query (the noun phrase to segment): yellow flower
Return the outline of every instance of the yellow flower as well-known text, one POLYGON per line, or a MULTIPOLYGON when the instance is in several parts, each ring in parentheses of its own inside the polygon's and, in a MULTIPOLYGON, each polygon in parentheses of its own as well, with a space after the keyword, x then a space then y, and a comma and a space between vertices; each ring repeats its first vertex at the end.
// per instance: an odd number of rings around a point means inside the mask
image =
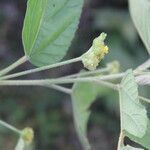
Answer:
POLYGON ((108 52, 109 50, 108 46, 105 45, 104 41, 106 38, 107 34, 105 33, 101 33, 99 37, 98 37, 93 40, 93 43, 90 49, 82 56, 82 60, 84 67, 90 70, 95 70, 96 68, 99 64, 99 63, 104 57, 108 52))

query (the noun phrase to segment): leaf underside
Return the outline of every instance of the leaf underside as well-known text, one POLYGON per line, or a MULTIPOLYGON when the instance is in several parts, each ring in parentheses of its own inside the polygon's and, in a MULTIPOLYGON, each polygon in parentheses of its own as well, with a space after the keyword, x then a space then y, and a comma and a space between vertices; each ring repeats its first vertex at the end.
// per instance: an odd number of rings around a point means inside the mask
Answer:
MULTIPOLYGON (((147 116, 147 112, 145 106, 139 101, 138 94, 138 87, 135 81, 135 79, 132 70, 128 70, 125 77, 123 79, 121 83, 120 96, 120 102, 121 120, 121 127, 125 134, 127 136, 134 141, 146 147, 148 147, 149 144, 150 142, 147 143, 148 145, 145 145, 145 143, 143 141, 149 140, 147 139, 147 132, 149 124, 148 125, 149 120, 147 116)), ((150 139, 150 133, 149 135, 149 139, 150 139)))
POLYGON ((111 94, 112 91, 115 96, 114 91, 110 90, 109 89, 102 86, 98 85, 95 83, 88 82, 86 83, 78 83, 78 82, 74 84, 72 94, 72 98, 73 112, 75 125, 77 133, 79 137, 80 141, 82 145, 85 150, 89 150, 91 149, 87 136, 87 126, 89 118, 91 113, 90 108, 91 105, 95 100, 98 96, 109 96, 110 93, 111 97, 112 98, 113 98, 111 94))
POLYGON ((128 70, 127 73, 127 74, 123 79, 121 83, 120 97, 121 99, 121 107, 122 129, 127 131, 132 134, 138 137, 142 137, 145 133, 147 126, 147 117, 145 107, 139 102, 138 95, 138 88, 133 75, 132 70, 128 70))
POLYGON ((84 149, 89 150, 91 149, 87 137, 87 125, 90 113, 89 108, 91 104, 95 99, 96 95, 96 91, 94 87, 95 86, 90 83, 76 83, 73 88, 72 98, 73 110, 74 115, 74 119, 76 130, 78 134, 80 140, 84 148, 84 149))

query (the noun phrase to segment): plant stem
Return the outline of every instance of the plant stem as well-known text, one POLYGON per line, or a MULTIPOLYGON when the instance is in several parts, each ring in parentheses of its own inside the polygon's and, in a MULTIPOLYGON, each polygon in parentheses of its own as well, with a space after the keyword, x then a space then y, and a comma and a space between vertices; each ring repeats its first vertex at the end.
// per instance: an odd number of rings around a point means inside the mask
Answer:
POLYGON ((87 78, 83 78, 67 79, 50 79, 34 80, 1 80, 0 82, 0 86, 34 86, 38 85, 42 86, 56 84, 67 84, 77 82, 88 82, 92 81, 90 82, 94 81, 91 79, 96 79, 98 78, 85 77, 87 78))
POLYGON ((24 71, 17 73, 2 77, 0 79, 1 80, 13 78, 25 75, 38 72, 46 70, 57 67, 72 63, 78 62, 81 61, 81 57, 77 57, 79 58, 76 58, 65 61, 50 65, 41 67, 39 68, 32 69, 30 70, 24 71))
POLYGON ((2 76, 8 73, 17 67, 24 63, 28 60, 27 56, 24 56, 17 61, 6 68, 0 71, 0 76, 2 76))
MULTIPOLYGON (((114 74, 102 76, 91 77, 87 77, 81 78, 83 77, 75 78, 62 78, 50 79, 34 80, 0 80, 0 86, 22 86, 20 85, 25 86, 29 86, 29 85, 33 86, 38 85, 43 86, 43 85, 60 84, 65 84, 77 82, 94 82, 92 81, 97 80, 101 81, 101 80, 105 81, 108 80, 106 81, 117 79, 124 77, 125 73, 117 73, 119 74, 114 74)), ((139 73, 134 73, 134 75, 136 75, 139 73)))
POLYGON ((140 100, 141 100, 145 102, 150 103, 150 99, 140 96, 138 96, 140 100))
POLYGON ((123 144, 124 140, 124 135, 122 130, 120 133, 118 144, 117 150, 119 150, 123 147, 124 143, 123 144))
POLYGON ((135 71, 140 71, 138 70, 142 71, 147 69, 150 68, 150 59, 149 59, 146 61, 141 65, 136 68, 135 71))
POLYGON ((0 125, 5 127, 13 131, 18 134, 21 134, 21 131, 14 127, 5 122, 1 120, 0 121, 0 125))
POLYGON ((78 79, 65 79, 61 80, 57 79, 44 79, 42 80, 4 80, 0 81, 0 85, 7 86, 35 86, 39 85, 42 86, 55 84, 59 84, 72 83, 78 81, 82 81, 80 80, 84 81, 88 81, 85 79, 80 79, 82 80, 78 79))
POLYGON ((117 86, 113 84, 109 83, 109 84, 103 81, 102 83, 103 77, 87 77, 85 78, 81 78, 65 79, 51 79, 35 80, 1 80, 0 82, 0 86, 47 86, 55 84, 67 84, 77 82, 95 82, 106 86, 114 89, 117 89, 117 86))
POLYGON ((100 84, 110 88, 116 91, 120 90, 119 89, 118 85, 105 81, 101 80, 95 80, 95 83, 99 83, 100 84))
POLYGON ((85 77, 86 76, 100 74, 105 73, 110 71, 110 68, 106 68, 108 67, 104 68, 92 71, 82 72, 70 75, 62 77, 60 78, 70 78, 81 77, 85 77))
POLYGON ((53 84, 55 85, 45 85, 45 87, 51 88, 56 90, 70 95, 72 91, 72 90, 58 85, 53 84))
POLYGON ((146 86, 150 85, 150 74, 148 75, 149 74, 145 75, 140 75, 135 78, 137 83, 140 85, 148 85, 146 86))
MULTIPOLYGON (((13 74, 1 77, 0 78, 0 80, 4 80, 13 78, 29 74, 38 72, 49 69, 56 67, 57 67, 68 64, 76 62, 81 61, 81 57, 79 57, 69 60, 54 64, 42 67, 29 70, 20 72, 18 73, 13 74)), ((80 77, 84 76, 93 75, 99 73, 103 73, 109 71, 109 69, 108 68, 104 68, 99 70, 86 72, 81 73, 80 72, 80 77)), ((107 76, 106 75, 106 80, 116 79, 121 78, 126 74, 124 73, 120 73, 118 74, 114 74, 107 76)), ((73 78, 78 76, 79 74, 78 72, 77 74, 75 74, 63 77, 61 78, 73 78)), ((136 75, 140 73, 139 70, 136 69, 134 72, 135 76, 136 75)), ((146 63, 147 64, 149 63, 149 59, 146 63)), ((146 65, 146 69, 147 67, 149 65, 146 65)), ((145 68, 144 66, 143 71, 145 68)), ((1 76, 1 73, 0 75, 1 76)))

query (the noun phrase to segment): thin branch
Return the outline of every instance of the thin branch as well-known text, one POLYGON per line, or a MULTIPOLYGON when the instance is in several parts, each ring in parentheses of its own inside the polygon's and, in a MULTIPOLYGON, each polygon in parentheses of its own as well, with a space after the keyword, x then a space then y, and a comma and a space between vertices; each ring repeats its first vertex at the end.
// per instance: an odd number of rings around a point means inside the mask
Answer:
POLYGON ((96 79, 95 81, 94 79, 92 80, 96 82, 94 83, 100 84, 104 86, 108 87, 116 91, 120 90, 119 89, 118 85, 105 81, 96 79))
POLYGON ((34 86, 39 85, 43 86, 45 85, 60 84, 67 84, 77 82, 92 82, 96 80, 96 79, 99 80, 106 80, 106 79, 105 75, 104 77, 88 77, 82 78, 64 79, 59 78, 57 79, 58 78, 54 79, 49 79, 33 80, 0 80, 0 86, 34 86))
MULTIPOLYGON (((76 62, 81 61, 81 57, 77 57, 79 58, 76 58, 69 60, 54 64, 42 67, 29 70, 20 72, 18 73, 13 74, 1 77, 0 78, 0 80, 4 80, 17 77, 29 74, 38 72, 49 69, 56 67, 57 67, 68 64, 76 62)), ((103 73, 109 71, 109 69, 107 68, 103 68, 105 69, 95 70, 97 71, 92 71, 81 73, 81 76, 85 76, 92 75, 99 73, 103 73)), ((139 71, 139 68, 142 68, 142 70, 143 70, 148 68, 150 64, 149 65, 150 60, 147 61, 142 65, 136 68, 138 69, 134 70, 134 73, 135 75, 140 74, 141 69, 139 71)), ((113 79, 113 78, 116 79, 121 78, 123 77, 125 73, 122 73, 118 74, 113 74, 108 77, 107 75, 106 80, 113 79)), ((61 78, 73 78, 78 76, 80 74, 76 73, 78 74, 75 74, 63 77, 61 78)), ((0 75, 1 76, 1 73, 0 75)))
POLYGON ((150 99, 140 96, 138 96, 140 100, 141 100, 145 102, 150 103, 150 99))
POLYGON ((13 78, 25 75, 38 72, 46 70, 57 67, 73 63, 81 61, 81 57, 77 57, 79 58, 76 58, 65 61, 50 65, 46 66, 45 66, 38 68, 33 69, 24 71, 17 73, 2 77, 0 79, 1 80, 13 78))
POLYGON ((135 71, 142 71, 147 69, 150 68, 150 59, 148 59, 148 60, 136 68, 135 71))
POLYGON ((72 90, 58 85, 53 84, 55 85, 45 85, 45 87, 51 88, 56 90, 70 95, 72 91, 72 90))
POLYGON ((110 68, 106 67, 107 68, 102 68, 97 70, 84 72, 77 73, 70 75, 62 77, 60 78, 72 78, 79 77, 83 77, 91 75, 98 75, 104 73, 106 73, 110 71, 110 68))
MULTIPOLYGON (((0 86, 46 86, 46 87, 48 86, 52 88, 53 87, 54 89, 54 84, 66 84, 78 82, 90 82, 94 83, 93 82, 98 84, 103 85, 112 89, 117 90, 118 90, 118 86, 112 83, 106 82, 108 81, 104 81, 100 80, 103 78, 100 79, 100 76, 99 78, 95 77, 88 77, 84 78, 80 78, 66 79, 52 79, 36 80, 1 80, 0 82, 0 86), (50 86, 53 85, 52 87, 50 86)), ((70 93, 70 91, 67 91, 67 93, 70 93)), ((57 89, 58 91, 58 86, 57 89)), ((56 86, 55 87, 56 89, 56 86)), ((59 89, 60 91, 60 88, 59 89)))
POLYGON ((0 71, 0 76, 2 76, 8 73, 17 67, 24 63, 28 60, 27 56, 24 56, 17 61, 6 68, 0 71))
POLYGON ((124 143, 124 135, 122 130, 121 130, 119 138, 117 150, 119 150, 123 147, 124 143))
POLYGON ((136 82, 140 85, 150 85, 150 74, 148 75, 140 75, 135 78, 136 82))
POLYGON ((21 131, 16 128, 13 126, 1 120, 0 121, 0 125, 13 131, 17 133, 17 134, 21 134, 21 131))
MULTIPOLYGON (((91 77, 77 78, 60 78, 52 79, 36 80, 0 80, 0 86, 22 86, 20 85, 24 86, 28 86, 32 85, 33 86, 38 85, 42 86, 45 85, 60 84, 64 84, 78 82, 93 82, 93 79, 96 80, 102 81, 118 79, 122 78, 127 73, 117 73, 119 74, 114 74, 102 76, 91 77)), ((46 69, 55 67, 70 63, 80 61, 81 57, 70 60, 66 61, 56 64, 44 67, 34 69, 22 72, 23 73, 18 73, 17 75, 25 74, 41 71, 46 69)), ((135 76, 139 74, 139 72, 134 72, 134 74, 135 76)))

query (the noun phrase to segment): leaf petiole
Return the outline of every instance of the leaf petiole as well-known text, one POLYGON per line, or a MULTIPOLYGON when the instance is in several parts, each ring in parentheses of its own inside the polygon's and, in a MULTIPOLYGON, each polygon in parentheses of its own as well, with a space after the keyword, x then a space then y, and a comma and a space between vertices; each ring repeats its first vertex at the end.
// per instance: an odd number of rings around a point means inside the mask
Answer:
POLYGON ((38 68, 33 69, 24 71, 17 73, 5 76, 0 78, 0 80, 3 80, 17 77, 29 74, 38 72, 46 70, 53 68, 58 67, 69 64, 81 61, 81 57, 79 57, 65 61, 50 65, 46 66, 45 66, 38 68))
POLYGON ((14 69, 27 61, 28 61, 28 60, 27 56, 24 56, 22 57, 17 61, 6 68, 0 71, 0 77, 8 73, 14 69))
POLYGON ((0 125, 9 129, 20 135, 21 133, 22 132, 13 126, 1 120, 0 121, 0 125))

